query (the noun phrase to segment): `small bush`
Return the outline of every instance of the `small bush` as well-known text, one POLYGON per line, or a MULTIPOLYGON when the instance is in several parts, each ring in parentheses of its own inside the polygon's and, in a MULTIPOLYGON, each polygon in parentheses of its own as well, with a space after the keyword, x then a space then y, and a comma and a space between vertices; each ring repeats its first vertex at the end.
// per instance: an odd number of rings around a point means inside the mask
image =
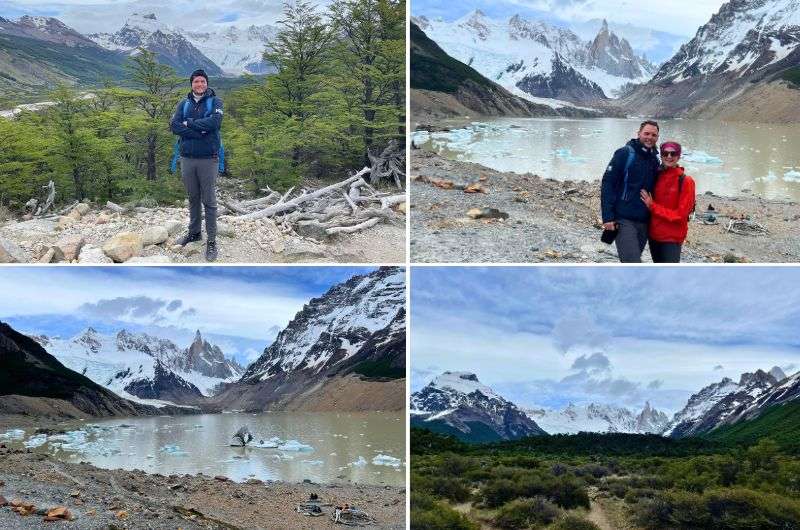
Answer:
POLYGON ((601 530, 598 526, 591 522, 576 515, 568 514, 558 519, 555 524, 549 527, 549 530, 601 530))
POLYGON ((534 528, 538 526, 552 523, 560 515, 560 510, 552 503, 543 497, 538 496, 533 498, 520 499, 512 501, 500 508, 494 520, 496 525, 502 528, 515 530, 520 529, 534 528))
POLYGON ((466 516, 439 502, 433 497, 429 495, 420 493, 411 493, 411 507, 410 522, 412 530, 479 530, 481 526, 468 520, 466 516))

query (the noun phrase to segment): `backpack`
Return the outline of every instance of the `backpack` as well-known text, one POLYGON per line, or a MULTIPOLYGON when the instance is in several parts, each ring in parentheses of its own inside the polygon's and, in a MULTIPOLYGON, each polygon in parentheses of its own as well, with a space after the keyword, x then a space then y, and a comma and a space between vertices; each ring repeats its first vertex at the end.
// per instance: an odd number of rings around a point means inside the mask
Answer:
MULTIPOLYGON (((173 173, 177 170, 177 163, 180 157, 180 146, 181 138, 179 136, 174 145, 174 150, 170 165, 170 172, 173 173)), ((224 174, 225 168, 225 160, 224 147, 220 139, 219 162, 219 172, 224 174)), ((214 96, 213 96, 206 99, 206 109, 203 118, 210 116, 213 111, 213 104, 214 96)), ((191 101, 187 98, 182 106, 181 118, 185 120, 191 101)))
MULTIPOLYGON (((686 176, 684 171, 678 176, 678 195, 680 201, 680 197, 682 190, 683 184, 686 176)), ((696 196, 693 200, 692 207, 686 220, 691 220, 692 216, 695 212, 696 208, 696 196)))

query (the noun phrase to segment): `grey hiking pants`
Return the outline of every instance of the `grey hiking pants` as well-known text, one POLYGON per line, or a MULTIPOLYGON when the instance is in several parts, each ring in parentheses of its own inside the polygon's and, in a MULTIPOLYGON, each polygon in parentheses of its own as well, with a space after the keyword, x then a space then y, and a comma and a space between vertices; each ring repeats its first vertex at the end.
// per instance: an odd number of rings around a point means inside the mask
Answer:
POLYGON ((190 219, 188 230, 189 234, 201 234, 201 205, 204 210, 206 223, 207 241, 215 241, 217 229, 216 181, 219 161, 217 158, 191 158, 181 157, 181 169, 182 179, 188 196, 190 219))
POLYGON ((618 222, 618 233, 615 239, 616 246, 620 262, 625 263, 641 263, 641 255, 648 241, 648 224, 643 222, 634 221, 621 218, 618 222))

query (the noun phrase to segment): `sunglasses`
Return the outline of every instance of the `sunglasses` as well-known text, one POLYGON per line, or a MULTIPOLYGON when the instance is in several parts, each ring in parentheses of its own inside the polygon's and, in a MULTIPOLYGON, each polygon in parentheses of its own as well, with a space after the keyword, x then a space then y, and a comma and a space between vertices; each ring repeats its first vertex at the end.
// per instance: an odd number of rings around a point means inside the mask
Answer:
POLYGON ((671 156, 677 157, 678 155, 679 154, 675 151, 661 151, 661 156, 664 157, 673 157, 671 156))

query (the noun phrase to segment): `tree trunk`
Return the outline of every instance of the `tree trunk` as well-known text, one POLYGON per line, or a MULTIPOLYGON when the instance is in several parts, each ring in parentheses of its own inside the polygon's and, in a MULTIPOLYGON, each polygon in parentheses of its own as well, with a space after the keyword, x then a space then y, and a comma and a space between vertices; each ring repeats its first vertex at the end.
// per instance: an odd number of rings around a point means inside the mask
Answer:
POLYGON ((147 142, 147 179, 153 181, 151 180, 156 180, 156 137, 155 133, 148 133, 147 142))
POLYGON ((72 175, 75 191, 75 197, 78 201, 82 201, 84 198, 84 194, 83 185, 80 173, 80 169, 75 165, 72 170, 72 175))

